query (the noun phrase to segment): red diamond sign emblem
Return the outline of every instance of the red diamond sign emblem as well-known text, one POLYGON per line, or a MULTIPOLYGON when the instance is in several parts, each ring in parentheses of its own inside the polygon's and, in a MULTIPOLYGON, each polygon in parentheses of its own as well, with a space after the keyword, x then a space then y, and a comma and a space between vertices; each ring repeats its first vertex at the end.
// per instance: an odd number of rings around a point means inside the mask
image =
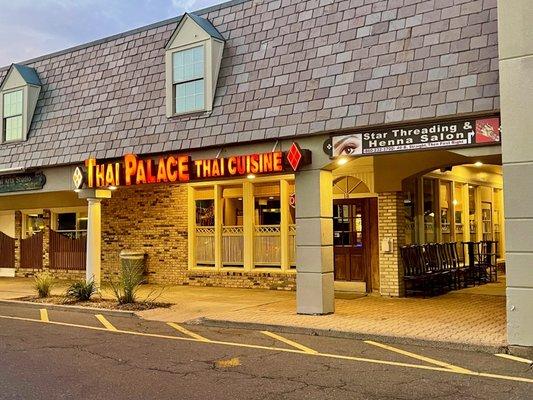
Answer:
POLYGON ((296 171, 302 158, 302 154, 301 150, 297 144, 293 142, 287 154, 287 160, 294 171, 296 171))

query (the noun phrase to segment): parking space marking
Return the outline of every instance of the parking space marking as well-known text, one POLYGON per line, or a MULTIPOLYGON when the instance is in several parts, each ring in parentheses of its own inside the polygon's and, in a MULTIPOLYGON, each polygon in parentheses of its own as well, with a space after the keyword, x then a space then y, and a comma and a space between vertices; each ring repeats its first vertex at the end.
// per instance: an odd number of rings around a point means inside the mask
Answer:
POLYGON ((318 354, 318 352, 308 347, 284 337, 268 331, 261 331, 261 333, 265 335, 285 343, 298 349, 306 353, 311 354, 318 354))
POLYGON ((458 372, 473 372, 468 369, 456 366, 448 363, 424 356, 420 355, 380 343, 369 340, 365 340, 364 342, 371 345, 379 347, 384 349, 416 359, 432 364, 452 370, 458 372))
POLYGON ((45 322, 49 322, 49 318, 47 309, 40 309, 40 315, 41 321, 45 322))
POLYGON ((167 326, 168 325, 182 333, 186 335, 199 341, 206 342, 210 342, 210 340, 185 328, 175 323, 171 322, 167 322, 167 326))
POLYGON ((531 360, 515 356, 509 354, 499 353, 497 354, 495 354, 495 356, 511 360, 528 364, 533 364, 533 360, 531 360))
POLYGON ((95 316, 102 324, 105 328, 111 331, 117 331, 117 328, 110 323, 103 315, 99 314, 95 315, 95 316))
MULTIPOLYGON (((453 370, 448 368, 391 361, 324 353, 307 353, 299 350, 293 349, 274 347, 211 340, 206 342, 191 338, 131 331, 115 330, 109 330, 105 328, 83 325, 62 322, 50 321, 47 325, 63 326, 117 334, 124 334, 136 336, 165 339, 179 341, 186 341, 206 344, 257 349, 319 357, 368 363, 389 366, 401 367, 422 370, 447 373, 470 376, 490 378, 502 380, 528 383, 533 385, 533 379, 524 377, 503 375, 465 370, 453 370)), ((36 319, 20 317, 0 315, 0 319, 14 320, 19 321, 37 323, 44 323, 40 319, 36 319)))

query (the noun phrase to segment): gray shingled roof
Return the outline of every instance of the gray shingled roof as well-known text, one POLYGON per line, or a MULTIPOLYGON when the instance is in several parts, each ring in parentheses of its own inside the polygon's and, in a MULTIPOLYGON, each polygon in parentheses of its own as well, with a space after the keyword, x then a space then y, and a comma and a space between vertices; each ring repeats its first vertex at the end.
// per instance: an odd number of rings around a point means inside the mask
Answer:
MULTIPOLYGON (((174 19, 24 63, 37 71, 42 82, 42 89, 27 142, 17 144, 0 144, 0 167, 35 167, 80 162, 88 157, 113 158, 129 152, 152 153, 164 151, 189 151, 197 148, 320 133, 369 125, 474 112, 497 110, 499 106, 496 0, 442 0, 438 1, 400 0, 365 1, 358 0, 235 1, 197 13, 211 22, 226 39, 213 110, 210 114, 167 119, 165 115, 164 46, 178 23, 174 19)), ((0 68, 0 79, 8 72, 0 68)))

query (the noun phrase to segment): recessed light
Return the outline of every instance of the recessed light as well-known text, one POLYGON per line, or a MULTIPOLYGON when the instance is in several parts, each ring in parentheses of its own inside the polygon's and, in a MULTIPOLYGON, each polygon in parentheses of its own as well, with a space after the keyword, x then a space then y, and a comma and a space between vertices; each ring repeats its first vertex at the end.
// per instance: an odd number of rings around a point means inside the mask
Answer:
POLYGON ((484 164, 480 161, 478 161, 473 164, 477 167, 480 167, 484 164))
POLYGON ((251 180, 251 179, 255 179, 256 176, 253 174, 249 174, 248 173, 247 178, 251 180))
POLYGON ((117 186, 109 186, 108 189, 113 191, 118 189, 117 186))

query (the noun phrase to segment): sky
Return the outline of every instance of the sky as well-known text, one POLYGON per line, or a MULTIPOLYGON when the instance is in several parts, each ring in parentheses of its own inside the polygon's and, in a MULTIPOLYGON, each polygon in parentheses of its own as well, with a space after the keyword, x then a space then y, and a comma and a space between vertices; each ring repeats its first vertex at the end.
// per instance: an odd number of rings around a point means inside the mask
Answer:
POLYGON ((0 0, 0 66, 27 60, 43 55, 153 23, 181 15, 183 12, 199 10, 206 7, 224 2, 226 0, 0 0))

